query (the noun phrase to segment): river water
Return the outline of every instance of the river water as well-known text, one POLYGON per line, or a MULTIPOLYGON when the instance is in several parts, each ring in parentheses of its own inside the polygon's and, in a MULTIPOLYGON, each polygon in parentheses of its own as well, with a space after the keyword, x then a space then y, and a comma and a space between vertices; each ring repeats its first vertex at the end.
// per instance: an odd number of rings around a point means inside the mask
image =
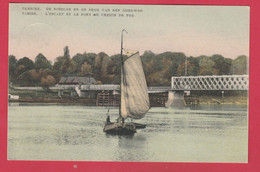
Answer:
MULTIPOLYGON (((246 106, 238 105, 204 105, 194 108, 185 108, 181 109, 171 108, 155 107, 151 108, 144 118, 135 122, 147 124, 147 128, 138 130, 134 136, 122 136, 108 135, 102 132, 108 107, 92 107, 76 105, 36 104, 25 104, 11 103, 8 108, 8 160, 43 160, 88 161, 131 161, 174 162, 247 162, 248 150, 248 115, 246 106)), ((112 122, 118 117, 118 108, 113 107, 109 107, 112 122)))

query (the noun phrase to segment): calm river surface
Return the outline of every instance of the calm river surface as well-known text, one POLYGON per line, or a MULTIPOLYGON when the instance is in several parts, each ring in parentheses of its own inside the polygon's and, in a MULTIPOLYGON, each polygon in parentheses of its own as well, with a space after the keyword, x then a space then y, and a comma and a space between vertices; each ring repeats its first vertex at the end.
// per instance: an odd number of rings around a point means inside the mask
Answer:
MULTIPOLYGON (((106 118, 107 107, 91 107, 76 105, 34 104, 15 104, 9 104, 8 115, 8 160, 54 160, 77 161, 133 161, 196 162, 247 162, 248 148, 247 106, 237 105, 206 105, 195 108, 186 108, 180 109, 156 107, 151 109, 142 120, 135 121, 140 123, 147 124, 147 128, 138 130, 134 136, 122 136, 106 135, 103 131, 104 122, 106 118)), ((118 109, 110 106, 110 110, 111 122, 117 118, 118 109)))

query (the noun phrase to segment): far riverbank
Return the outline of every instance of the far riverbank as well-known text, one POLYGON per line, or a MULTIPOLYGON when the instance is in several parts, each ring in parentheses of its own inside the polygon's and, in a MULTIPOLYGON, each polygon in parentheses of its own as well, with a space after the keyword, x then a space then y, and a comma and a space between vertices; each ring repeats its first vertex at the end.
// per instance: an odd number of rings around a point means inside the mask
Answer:
MULTIPOLYGON (((96 95, 89 98, 81 98, 75 95, 77 94, 72 92, 75 90, 64 90, 62 97, 58 95, 58 90, 20 90, 9 88, 9 94, 19 96, 19 100, 8 100, 11 102, 34 103, 50 103, 73 104, 81 104, 91 106, 96 106, 96 95)), ((248 105, 248 91, 234 91, 230 92, 226 91, 223 95, 221 91, 208 92, 191 92, 191 97, 198 100, 199 104, 237 104, 248 105)), ((158 94, 149 94, 151 107, 159 107, 157 106, 163 107, 168 98, 168 93, 160 93, 158 94)))
MULTIPOLYGON (((58 98, 37 98, 27 97, 23 97, 16 100, 9 100, 9 102, 28 103, 46 103, 65 104, 77 104, 89 106, 96 106, 96 99, 78 98, 62 98, 64 99, 58 98)), ((227 96, 223 98, 219 97, 207 96, 202 96, 198 97, 199 96, 195 97, 199 100, 199 104, 234 104, 247 105, 248 103, 248 97, 246 96, 227 96)), ((152 99, 150 101, 151 107, 161 107, 165 105, 163 104, 159 104, 152 99)))

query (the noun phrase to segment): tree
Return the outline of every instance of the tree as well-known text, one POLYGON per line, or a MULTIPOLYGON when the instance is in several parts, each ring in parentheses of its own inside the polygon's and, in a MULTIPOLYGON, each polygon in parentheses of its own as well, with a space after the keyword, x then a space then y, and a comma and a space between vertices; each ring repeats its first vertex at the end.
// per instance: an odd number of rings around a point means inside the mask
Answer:
POLYGON ((41 83, 42 87, 48 90, 50 86, 54 85, 56 82, 55 78, 53 76, 49 75, 46 76, 41 78, 41 83))
POLYGON ((116 55, 111 56, 107 66, 107 83, 110 84, 120 84, 120 71, 121 67, 120 69, 121 63, 120 64, 121 60, 121 56, 120 54, 116 54, 116 55))
POLYGON ((189 66, 188 64, 187 73, 192 76, 197 76, 199 71, 199 61, 198 59, 191 56, 191 58, 190 56, 187 60, 190 64, 189 66))
POLYGON ((43 54, 40 53, 36 56, 35 61, 35 67, 36 69, 40 69, 43 68, 41 69, 50 68, 52 67, 51 64, 46 58, 43 54))
POLYGON ((95 57, 94 66, 93 73, 94 71, 94 77, 98 80, 106 80, 107 71, 107 67, 109 62, 109 56, 103 52, 101 52, 95 57))
POLYGON ((11 55, 9 55, 8 60, 9 64, 8 62, 9 68, 9 81, 13 81, 15 77, 16 67, 17 60, 15 56, 11 55))
POLYGON ((214 61, 210 59, 211 58, 206 56, 202 56, 200 57, 199 66, 200 66, 199 73, 197 74, 202 75, 214 75, 218 74, 218 70, 217 70, 214 68, 215 64, 215 62, 214 61))
POLYGON ((236 59, 232 61, 231 70, 231 74, 236 75, 248 74, 248 57, 244 55, 242 55, 236 58, 236 59))
POLYGON ((37 86, 39 82, 38 80, 39 74, 40 73, 34 70, 36 69, 33 69, 26 71, 19 75, 18 79, 17 79, 19 83, 20 86, 37 86))
POLYGON ((217 55, 213 55, 211 58, 215 63, 216 64, 212 67, 218 72, 215 74, 220 75, 225 75, 230 74, 231 62, 233 61, 230 59, 225 58, 221 55, 215 54, 217 55))
POLYGON ((146 50, 142 56, 141 57, 142 62, 145 63, 148 61, 152 61, 150 60, 152 59, 156 56, 155 55, 151 50, 146 50))
POLYGON ((41 77, 41 73, 42 69, 39 70, 33 69, 29 71, 28 72, 29 76, 27 76, 31 78, 31 80, 37 81, 35 82, 39 82, 41 77))
MULTIPOLYGON (((187 76, 193 76, 196 74, 196 70, 195 63, 194 65, 191 61, 187 60, 187 76)), ((183 63, 182 64, 178 66, 177 71, 177 75, 180 76, 185 76, 185 62, 183 63)))
POLYGON ((56 58, 54 63, 53 68, 56 73, 61 73, 61 74, 65 72, 66 71, 62 71, 63 68, 64 70, 63 64, 65 63, 66 59, 65 60, 64 56, 60 56, 56 58))
POLYGON ((153 61, 155 60, 151 60, 149 61, 148 61, 144 63, 143 62, 143 67, 145 75, 148 76, 154 73, 155 71, 154 70, 154 66, 156 66, 155 62, 153 61))
POLYGON ((67 45, 64 49, 64 56, 60 56, 56 58, 53 66, 54 74, 56 79, 58 79, 62 76, 68 76, 73 74, 74 75, 75 75, 77 68, 76 62, 75 62, 71 59, 70 58, 68 46, 67 45))
POLYGON ((165 78, 164 76, 164 72, 158 72, 154 73, 148 76, 147 79, 147 85, 154 86, 169 86, 170 84, 170 78, 165 78))
POLYGON ((83 62, 85 63, 81 65, 81 74, 92 73, 92 70, 91 65, 86 62, 83 62))
POLYGON ((94 53, 86 53, 86 52, 82 54, 78 53, 74 56, 73 56, 72 60, 75 62, 77 70, 77 73, 81 73, 81 69, 82 63, 83 65, 86 61, 89 65, 91 65, 92 68, 94 68, 94 62, 96 56, 98 56, 94 53))
MULTIPOLYGON (((172 76, 177 76, 177 70, 178 66, 184 62, 186 58, 185 54, 184 53, 176 52, 167 52, 160 54, 155 57, 155 59, 159 58, 160 59, 168 59, 169 71, 169 75, 172 76)), ((161 70, 163 67, 164 69, 164 64, 159 63, 159 65, 157 68, 159 68, 160 65, 161 70)), ((155 63, 156 64, 157 64, 156 60, 155 63)))
POLYGON ((76 64, 73 60, 69 59, 66 59, 66 58, 62 56, 63 57, 57 57, 54 64, 53 68, 56 74, 57 72, 58 74, 63 76, 67 76, 75 72, 76 72, 77 66, 76 68, 76 64))
POLYGON ((64 49, 64 58, 69 59, 70 57, 69 51, 69 47, 67 46, 65 46, 64 49))
POLYGON ((30 59, 27 57, 23 57, 23 58, 18 60, 17 62, 17 66, 22 65, 24 65, 26 68, 31 69, 35 68, 34 62, 30 59))
POLYGON ((223 63, 222 66, 221 70, 222 74, 228 75, 232 74, 231 73, 232 59, 226 58, 225 58, 223 63))
MULTIPOLYGON (((55 82, 59 80, 61 76, 81 76, 87 73, 93 73, 96 80, 104 84, 120 84, 121 55, 117 54, 110 57, 103 52, 98 54, 92 53, 77 53, 72 59, 70 56, 69 46, 65 46, 63 49, 63 55, 56 58, 52 67, 51 64, 43 54, 39 53, 35 59, 35 63, 27 57, 22 58, 17 61, 15 56, 9 55, 9 80, 15 83, 22 85, 42 85, 46 80, 47 76, 54 76, 55 82)), ((239 74, 246 74, 248 71, 248 57, 244 56, 240 56, 234 60, 223 57, 222 55, 216 54, 212 56, 186 57, 184 53, 178 52, 166 52, 159 54, 155 54, 151 51, 147 49, 141 57, 141 60, 148 85, 170 85, 171 76, 183 76, 185 72, 185 59, 187 58, 187 74, 192 76, 201 75, 216 75, 239 74)))
POLYGON ((37 81, 37 85, 38 84, 41 82, 41 78, 46 76, 48 75, 52 75, 52 73, 51 69, 48 68, 44 69, 42 68, 38 70, 34 69, 30 70, 29 73, 30 73, 30 77, 36 81, 37 81))
POLYGON ((108 69, 108 65, 110 61, 111 60, 109 56, 105 54, 102 61, 101 68, 101 78, 102 82, 107 84, 110 83, 110 77, 107 76, 108 74, 107 70, 108 71, 107 67, 108 69))
POLYGON ((35 66, 34 62, 27 57, 23 57, 23 58, 18 60, 16 64, 16 70, 17 76, 18 76, 24 72, 35 68, 35 66))
POLYGON ((146 76, 147 76, 153 73, 154 62, 153 60, 155 56, 155 54, 150 50, 146 50, 142 56, 140 56, 142 63, 143 69, 146 76))

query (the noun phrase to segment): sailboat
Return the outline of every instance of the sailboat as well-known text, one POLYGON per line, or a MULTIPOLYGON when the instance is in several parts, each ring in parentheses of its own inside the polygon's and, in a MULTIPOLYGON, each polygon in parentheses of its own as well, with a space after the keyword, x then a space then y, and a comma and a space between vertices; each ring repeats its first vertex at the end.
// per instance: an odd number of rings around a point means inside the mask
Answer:
POLYGON ((123 57, 123 33, 128 31, 123 28, 121 35, 121 74, 120 93, 120 97, 119 116, 116 122, 110 122, 109 115, 106 121, 103 131, 107 133, 118 134, 132 134, 136 133, 136 128, 144 128, 145 126, 144 124, 140 124, 131 122, 125 122, 125 119, 129 118, 134 119, 139 119, 143 118, 148 111, 150 107, 148 92, 147 86, 144 73, 141 62, 139 52, 135 51, 125 50, 126 58, 123 57))

